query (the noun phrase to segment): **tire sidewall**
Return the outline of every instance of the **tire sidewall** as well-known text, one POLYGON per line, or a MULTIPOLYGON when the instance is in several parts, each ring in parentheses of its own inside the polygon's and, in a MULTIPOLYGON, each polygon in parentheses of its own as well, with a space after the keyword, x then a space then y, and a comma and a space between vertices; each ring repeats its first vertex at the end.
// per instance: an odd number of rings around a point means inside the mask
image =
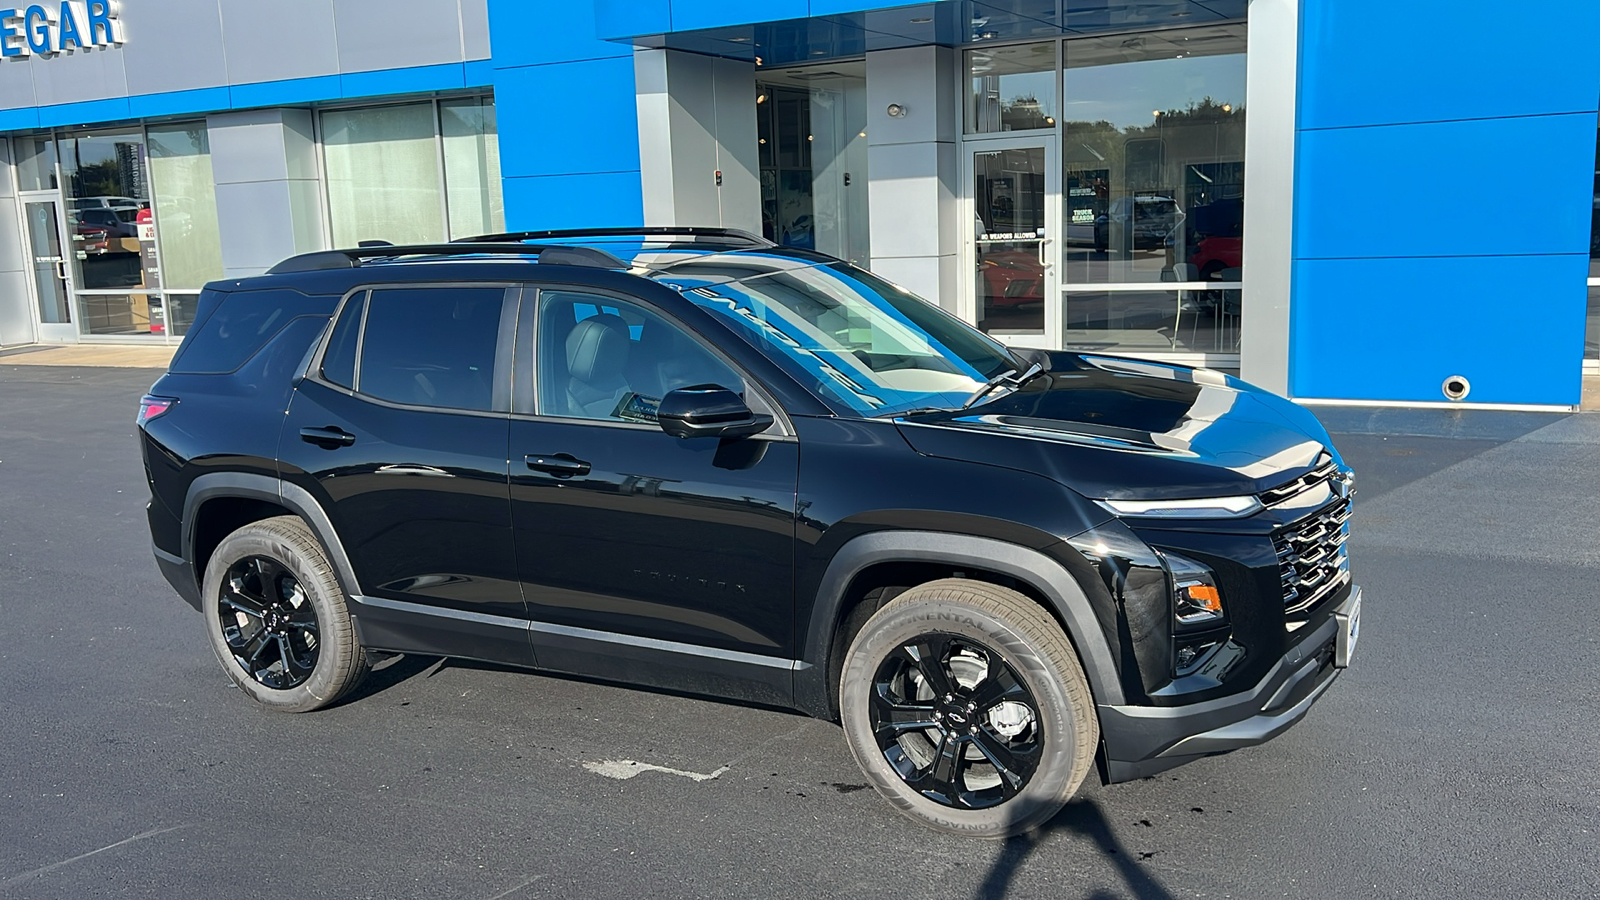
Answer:
POLYGON ((341 621, 349 615, 343 606, 342 592, 318 573, 313 562, 287 539, 262 526, 247 526, 232 534, 215 549, 208 563, 202 587, 202 612, 213 653, 232 681, 251 698, 265 706, 282 711, 305 711, 325 705, 339 693, 338 674, 346 669, 345 661, 335 657, 347 652, 345 641, 333 639, 341 621), (251 556, 263 556, 280 564, 299 582, 318 619, 318 658, 309 679, 287 690, 273 689, 256 681, 234 657, 224 637, 220 620, 220 594, 228 570, 238 561, 251 556))
POLYGON ((956 601, 931 599, 883 611, 866 627, 848 653, 841 678, 840 697, 841 718, 851 752, 880 793, 901 812, 944 831, 980 837, 999 838, 1034 827, 1055 814, 1078 786, 1072 779, 1076 741, 1070 700, 1063 686, 1063 674, 1014 626, 988 612, 956 601), (1032 778, 1019 794, 997 806, 982 810, 960 810, 931 801, 911 789, 889 765, 875 739, 869 716, 869 700, 878 667, 889 652, 908 640, 932 632, 971 638, 1001 655, 1023 681, 1037 703, 1036 715, 1044 743, 1043 756, 1032 778))

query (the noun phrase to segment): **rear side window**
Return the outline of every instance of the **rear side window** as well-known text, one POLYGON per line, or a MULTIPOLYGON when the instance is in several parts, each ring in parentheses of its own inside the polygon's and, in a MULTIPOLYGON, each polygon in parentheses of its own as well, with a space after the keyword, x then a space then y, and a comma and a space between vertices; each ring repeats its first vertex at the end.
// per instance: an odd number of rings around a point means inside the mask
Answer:
POLYGON ((330 382, 348 388, 353 388, 359 333, 367 295, 363 293, 354 296, 347 302, 336 323, 320 369, 324 378, 330 382))
POLYGON ((368 296, 365 326, 361 341, 356 389, 363 394, 388 401, 423 406, 486 411, 492 409, 494 366, 505 291, 501 288, 411 288, 373 290, 368 296))
POLYGON ((303 315, 321 315, 325 320, 336 298, 311 296, 288 290, 268 290, 202 295, 200 315, 204 318, 187 336, 169 371, 184 374, 219 374, 234 372, 271 340, 292 320, 303 315), (209 314, 205 313, 206 300, 214 298, 217 304, 209 314))

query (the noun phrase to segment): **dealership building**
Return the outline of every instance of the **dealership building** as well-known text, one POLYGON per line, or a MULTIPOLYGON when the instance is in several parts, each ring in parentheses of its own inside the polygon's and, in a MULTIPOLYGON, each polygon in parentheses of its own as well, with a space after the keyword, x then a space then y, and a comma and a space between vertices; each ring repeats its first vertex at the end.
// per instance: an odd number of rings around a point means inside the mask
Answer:
POLYGON ((1582 48, 1600 29, 1600 1, 1550 0, 1515 10, 1484 0, 960 0, 897 5, 848 0, 0 0, 0 344, 181 341, 204 283, 258 274, 291 254, 370 241, 430 243, 505 231, 587 226, 722 225, 855 261, 1015 346, 1076 349, 1223 368, 1303 402, 1573 408, 1600 361, 1600 55, 1582 48))

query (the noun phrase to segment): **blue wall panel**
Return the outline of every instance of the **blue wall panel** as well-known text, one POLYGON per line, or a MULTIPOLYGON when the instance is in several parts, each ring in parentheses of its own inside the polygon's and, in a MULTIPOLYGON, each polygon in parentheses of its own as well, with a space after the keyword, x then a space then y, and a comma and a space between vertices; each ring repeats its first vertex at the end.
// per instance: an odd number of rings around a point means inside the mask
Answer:
POLYGON ((562 27, 553 27, 547 16, 530 16, 530 5, 516 0, 489 0, 498 135, 508 229, 519 230, 548 227, 633 226, 643 224, 643 211, 632 46, 594 38, 596 0, 579 0, 561 6, 562 27))
POLYGON ((506 177, 503 182, 508 230, 530 230, 550 228, 605 227, 630 227, 643 225, 641 186, 638 172, 570 174, 533 177, 506 177))
POLYGON ((671 0, 671 23, 674 31, 682 31, 803 18, 810 14, 809 0, 765 0, 759 3, 746 0, 671 0))
POLYGON ((609 40, 644 35, 662 34, 673 30, 671 19, 671 0, 595 0, 595 32, 598 37, 609 40))
POLYGON ((640 170, 633 61, 630 57, 498 70, 495 86, 503 172, 508 176, 640 170))
POLYGON ((1298 190, 1295 245, 1297 258, 1514 255, 1519 254, 1587 253, 1591 211, 1591 170, 1595 158, 1596 114, 1589 113, 1306 131, 1299 138, 1299 166, 1306 175, 1298 190))
POLYGON ((351 98, 434 91, 459 90, 466 87, 463 62, 370 72, 346 73, 339 75, 342 97, 351 98))
POLYGON ((596 0, 565 0, 561 3, 529 3, 524 0, 488 0, 492 57, 496 68, 505 68, 603 58, 632 57, 632 45, 604 40, 596 36, 596 0))
POLYGON ((131 117, 129 100, 124 97, 47 106, 38 109, 38 122, 40 127, 62 126, 86 123, 117 122, 131 117))
POLYGON ((1309 128, 1544 114, 1593 110, 1600 95, 1600 54, 1578 36, 1600 33, 1600 3, 1595 0, 1544 0, 1531 4, 1508 4, 1500 0, 1460 0, 1427 2, 1384 0, 1303 0, 1300 127, 1309 128))
POLYGON ((1294 397, 1444 402, 1441 385, 1449 375, 1465 375, 1473 385, 1468 402, 1578 404, 1584 339, 1586 255, 1366 260, 1301 260, 1294 265, 1295 300, 1292 325, 1297 360, 1291 374, 1294 397))
POLYGON ((14 109, 0 109, 0 131, 21 130, 31 130, 39 127, 39 111, 34 106, 14 109))
POLYGON ((214 87, 192 90, 130 96, 128 100, 131 115, 136 118, 192 114, 229 109, 232 103, 229 87, 214 87))
POLYGON ((283 105, 293 105, 342 98, 343 93, 339 75, 329 75, 262 83, 230 86, 232 107, 237 109, 283 105))
POLYGON ((1571 35, 1600 31, 1600 1, 1552 0, 1515 10, 1481 0, 1452 3, 1394 3, 1381 0, 1302 0, 1289 388, 1295 397, 1441 402, 1440 383, 1451 374, 1465 374, 1474 386, 1468 402, 1571 405, 1580 397, 1597 112, 1600 102, 1600 54, 1581 51, 1571 35))

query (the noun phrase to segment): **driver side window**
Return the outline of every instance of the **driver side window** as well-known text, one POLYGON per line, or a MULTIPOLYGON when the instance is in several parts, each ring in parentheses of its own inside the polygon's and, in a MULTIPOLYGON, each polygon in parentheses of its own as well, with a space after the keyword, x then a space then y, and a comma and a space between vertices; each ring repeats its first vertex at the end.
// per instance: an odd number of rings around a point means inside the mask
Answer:
POLYGON ((570 291, 540 291, 537 358, 538 414, 547 416, 654 424, 660 400, 670 391, 689 386, 714 384, 744 395, 744 382, 733 370, 673 322, 641 306, 605 296, 570 291))

